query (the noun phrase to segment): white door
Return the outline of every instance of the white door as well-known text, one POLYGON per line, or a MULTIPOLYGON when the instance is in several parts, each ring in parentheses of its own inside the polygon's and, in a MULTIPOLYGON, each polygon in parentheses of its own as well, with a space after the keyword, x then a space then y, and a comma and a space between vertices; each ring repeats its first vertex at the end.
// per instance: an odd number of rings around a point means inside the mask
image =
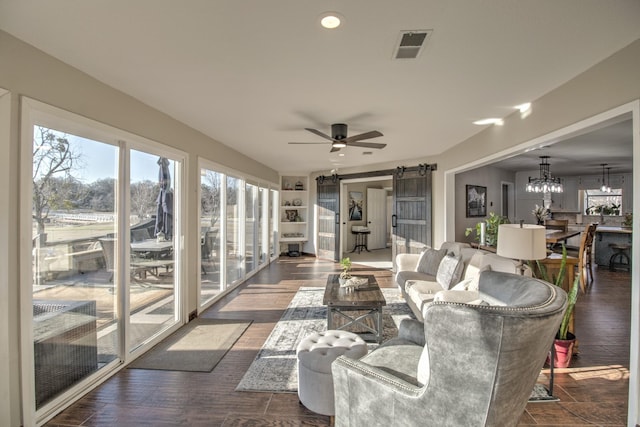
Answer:
POLYGON ((367 188, 367 226, 371 232, 368 238, 367 246, 369 250, 378 249, 386 248, 387 233, 386 190, 382 189, 367 188))

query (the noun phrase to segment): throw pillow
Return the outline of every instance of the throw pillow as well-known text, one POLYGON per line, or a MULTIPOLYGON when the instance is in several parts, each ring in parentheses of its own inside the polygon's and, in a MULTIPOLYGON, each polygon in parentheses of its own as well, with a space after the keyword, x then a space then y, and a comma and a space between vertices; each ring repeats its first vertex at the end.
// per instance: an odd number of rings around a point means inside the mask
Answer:
POLYGON ((446 254, 447 250, 445 249, 436 250, 431 248, 426 248, 420 255, 415 271, 431 275, 432 276, 436 276, 439 265, 442 259, 446 254))
POLYGON ((437 271, 436 280, 442 287, 443 289, 447 290, 459 282, 461 278, 464 266, 460 256, 455 256, 452 254, 448 254, 442 258, 437 271))

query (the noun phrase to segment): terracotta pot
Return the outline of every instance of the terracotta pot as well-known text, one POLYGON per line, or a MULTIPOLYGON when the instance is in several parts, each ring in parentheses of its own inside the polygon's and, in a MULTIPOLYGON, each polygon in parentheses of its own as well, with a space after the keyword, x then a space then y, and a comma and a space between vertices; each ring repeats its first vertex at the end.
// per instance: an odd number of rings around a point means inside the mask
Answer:
POLYGON ((566 337, 569 339, 565 340, 555 339, 554 344, 555 352, 554 367, 561 368, 568 368, 570 364, 573 353, 573 349, 575 342, 575 336, 569 332, 566 337))

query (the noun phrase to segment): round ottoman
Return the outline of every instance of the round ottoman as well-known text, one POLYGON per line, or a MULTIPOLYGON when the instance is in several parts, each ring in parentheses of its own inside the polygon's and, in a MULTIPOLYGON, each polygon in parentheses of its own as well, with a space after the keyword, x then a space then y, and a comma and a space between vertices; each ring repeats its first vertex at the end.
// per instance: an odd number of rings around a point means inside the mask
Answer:
POLYGON ((368 351, 365 341, 357 335, 351 332, 335 330, 329 330, 324 332, 314 333, 304 338, 297 347, 298 385, 298 395, 301 403, 310 410, 317 413, 331 416, 335 415, 334 402, 333 380, 331 370, 331 363, 341 355, 356 359, 366 355, 368 351))

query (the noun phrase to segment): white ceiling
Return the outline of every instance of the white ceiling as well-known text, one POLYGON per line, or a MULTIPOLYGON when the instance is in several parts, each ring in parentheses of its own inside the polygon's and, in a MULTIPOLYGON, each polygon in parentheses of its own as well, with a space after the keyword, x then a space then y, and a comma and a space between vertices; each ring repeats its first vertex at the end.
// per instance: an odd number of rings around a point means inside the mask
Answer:
POLYGON ((42 0, 0 0, 0 28, 69 64, 281 172, 314 171, 435 156, 483 129, 471 123, 486 117, 503 117, 514 111, 513 106, 539 98, 640 37, 640 0, 489 0, 479 1, 457 0, 345 0, 313 1, 291 0, 135 0, 84 1, 42 0), (372 141, 388 144, 384 150, 343 149, 344 157, 329 153, 329 145, 287 145, 289 141, 322 142, 320 138, 304 130, 306 126, 330 133, 330 123, 347 122, 350 135, 377 129, 385 135, 372 141), (392 60, 392 53, 402 30, 433 29, 422 54, 416 60, 392 60), (345 17, 345 24, 335 31, 324 30, 317 24, 321 12, 336 10, 345 17), (372 155, 363 156, 362 151, 373 151, 372 155))
POLYGON ((548 162, 552 176, 598 175, 602 173, 602 164, 606 164, 611 174, 625 173, 632 172, 633 150, 632 119, 626 120, 606 125, 540 148, 520 153, 513 157, 492 163, 491 166, 496 167, 514 172, 523 171, 539 170, 540 156, 549 156, 548 162))

